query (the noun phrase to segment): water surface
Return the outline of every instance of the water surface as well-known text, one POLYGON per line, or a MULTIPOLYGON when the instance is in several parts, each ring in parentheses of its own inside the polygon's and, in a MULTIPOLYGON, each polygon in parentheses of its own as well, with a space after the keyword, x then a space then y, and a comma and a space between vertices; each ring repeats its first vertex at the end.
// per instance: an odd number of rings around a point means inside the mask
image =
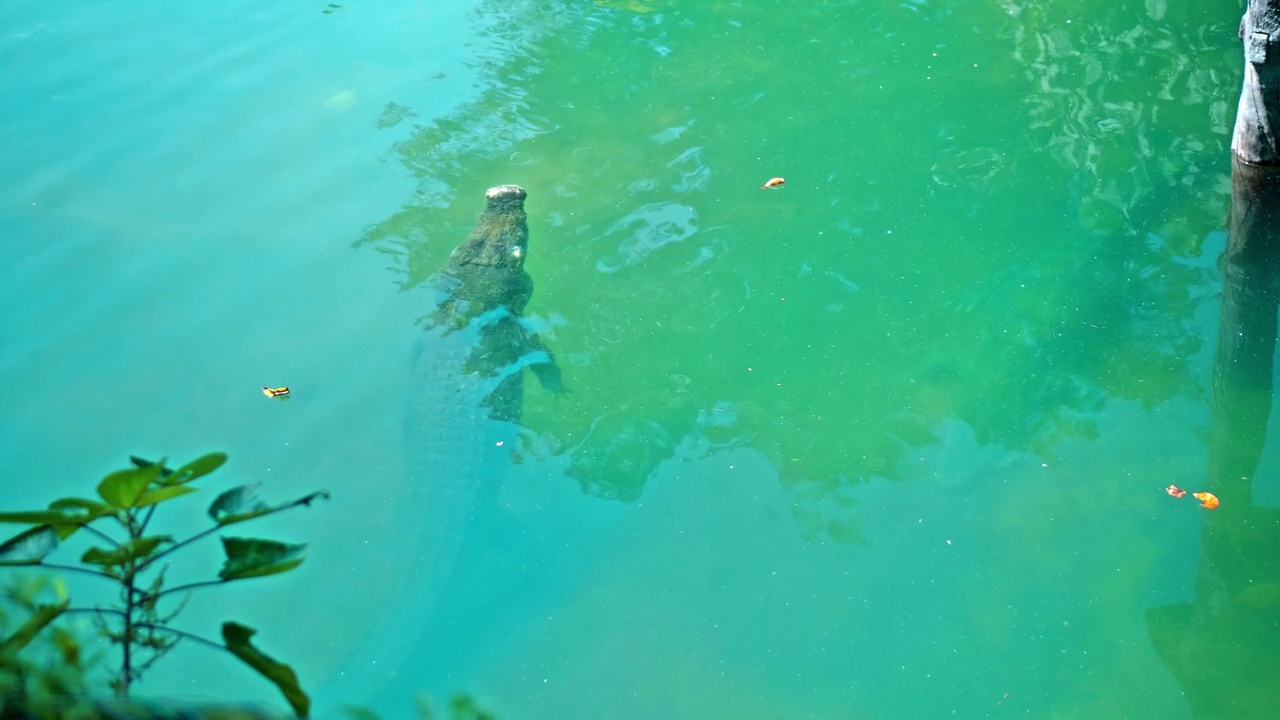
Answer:
MULTIPOLYGON (((1158 609, 1209 602, 1203 579, 1219 563, 1248 563, 1250 547, 1201 553, 1202 509, 1159 492, 1165 484, 1205 485, 1210 387, 1229 176, 1228 138, 1239 84, 1238 9, 1092 2, 1070 10, 1020 2, 780 3, 582 2, 285 6, 9 2, 0 13, 0 58, 17 71, 0 92, 5 241, 0 247, 5 422, 0 427, 6 505, 32 506, 87 487, 132 453, 181 459, 219 448, 233 457, 218 487, 258 480, 280 501, 326 486, 333 502, 265 523, 254 533, 314 544, 296 574, 197 595, 181 626, 211 635, 229 615, 261 629, 261 645, 296 667, 324 714, 348 702, 407 717, 415 690, 473 693, 502 717, 1193 717, 1231 716, 1230 700, 1195 704, 1185 668, 1210 664, 1247 686, 1252 660, 1273 637, 1222 658, 1196 643, 1171 644, 1158 609), (402 433, 416 321, 428 310, 424 283, 475 223, 485 188, 507 182, 529 190, 531 320, 565 367, 566 397, 527 384, 521 464, 492 477, 494 505, 474 514, 441 601, 420 608, 405 569, 422 522, 412 506, 402 433), (292 386, 289 402, 266 401, 258 386, 292 386)), ((252 674, 200 648, 181 648, 142 687, 156 694, 277 700, 252 674)), ((1268 444, 1256 490, 1264 504, 1276 455, 1268 444)), ((1254 502, 1225 496, 1219 518, 1254 502)), ((188 573, 216 568, 214 546, 188 573)), ((169 522, 201 522, 198 506, 169 522)))

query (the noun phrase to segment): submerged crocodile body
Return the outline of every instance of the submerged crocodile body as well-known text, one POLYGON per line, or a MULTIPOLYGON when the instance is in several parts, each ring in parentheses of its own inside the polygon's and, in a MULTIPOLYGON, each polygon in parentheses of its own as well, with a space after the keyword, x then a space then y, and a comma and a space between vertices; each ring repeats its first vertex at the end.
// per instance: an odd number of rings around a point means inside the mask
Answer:
MULTIPOLYGON (((442 333, 442 342, 457 333, 465 334, 465 357, 449 357, 450 362, 462 361, 461 366, 452 367, 462 385, 479 382, 475 390, 483 392, 481 403, 492 420, 519 422, 523 399, 523 368, 529 367, 545 387, 559 393, 563 391, 559 369, 548 350, 519 320, 533 292, 533 281, 523 266, 528 250, 528 231, 524 207, 525 191, 517 185, 502 185, 486 191, 487 207, 469 237, 453 252, 443 268, 431 281, 437 296, 435 313, 428 319, 428 330, 442 333)), ((421 368, 431 375, 442 368, 421 368)))
POLYGON ((523 403, 525 367, 530 368, 546 388, 562 392, 560 372, 550 353, 520 319, 533 291, 533 281, 523 267, 529 247, 523 188, 506 184, 486 191, 487 204, 474 229, 431 280, 435 310, 427 317, 424 349, 417 361, 418 392, 411 397, 405 441, 410 488, 409 506, 421 525, 412 531, 418 550, 410 592, 420 613, 429 613, 449 578, 466 529, 474 516, 495 508, 498 489, 511 463, 523 403))
POLYGON ((523 188, 507 184, 486 191, 487 205, 472 232, 431 280, 434 301, 414 370, 417 383, 410 395, 405 432, 406 464, 410 489, 396 525, 395 548, 391 548, 398 577, 397 586, 375 590, 388 595, 379 623, 345 666, 364 692, 404 685, 405 693, 380 693, 382 697, 406 697, 423 683, 410 675, 421 654, 441 654, 433 641, 432 615, 453 575, 454 566, 471 522, 496 506, 498 488, 510 465, 523 402, 525 368, 529 368, 547 389, 562 392, 560 372, 551 354, 520 319, 533 291, 533 282, 523 266, 529 248, 523 188))

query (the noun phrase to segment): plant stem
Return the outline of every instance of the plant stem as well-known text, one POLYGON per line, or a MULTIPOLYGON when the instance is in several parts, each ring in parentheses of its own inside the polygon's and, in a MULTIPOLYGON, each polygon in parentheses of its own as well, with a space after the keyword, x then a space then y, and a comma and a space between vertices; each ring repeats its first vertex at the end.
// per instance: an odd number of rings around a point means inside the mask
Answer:
POLYGON ((213 533, 220 529, 221 525, 216 525, 170 546, 164 550, 150 557, 141 564, 139 570, 144 569, 169 554, 181 548, 213 533))
POLYGON ((120 543, 110 536, 86 523, 77 523, 77 526, 91 533, 96 535, 110 544, 115 547, 119 547, 120 543))
MULTIPOLYGON (((189 632, 151 623, 135 623, 134 628, 169 633, 177 637, 210 647, 226 651, 226 646, 189 632)), ((119 610, 99 608, 68 608, 62 614, 79 613, 110 615, 124 617, 125 613, 119 610)))
POLYGON ((139 534, 143 534, 147 525, 148 525, 158 505, 159 504, 153 504, 148 507, 146 516, 142 521, 141 526, 139 530, 139 534))
POLYGON ((163 590, 157 593, 154 597, 158 599, 170 594, 207 586, 218 585, 228 582, 228 580, 220 579, 214 580, 196 582, 163 590))
POLYGON ((227 647, 218 643, 192 633, 160 625, 148 623, 138 623, 134 627, 154 631, 166 632, 178 637, 184 639, 216 649, 228 651, 227 647))
MULTIPOLYGON (((118 693, 121 698, 127 698, 133 673, 132 662, 132 651, 136 630, 134 614, 137 605, 135 601, 136 578, 140 568, 136 558, 131 558, 124 569, 123 584, 125 588, 125 608, 123 616, 124 626, 122 649, 123 654, 121 680, 118 693)), ((140 537, 141 530, 137 521, 136 510, 132 509, 126 512, 127 522, 126 527, 131 541, 140 537)))
POLYGON ((77 572, 116 581, 117 579, 105 572, 81 567, 41 562, 30 565, 16 565, 12 567, 26 567, 50 569, 68 572, 77 572))
MULTIPOLYGON (((217 524, 186 539, 176 543, 149 558, 139 566, 139 571, 183 547, 220 530, 225 525, 217 524)), ((272 514, 300 506, 310 507, 310 504, 318 498, 328 499, 330 497, 328 491, 317 491, 305 497, 275 508, 265 514, 272 514)))

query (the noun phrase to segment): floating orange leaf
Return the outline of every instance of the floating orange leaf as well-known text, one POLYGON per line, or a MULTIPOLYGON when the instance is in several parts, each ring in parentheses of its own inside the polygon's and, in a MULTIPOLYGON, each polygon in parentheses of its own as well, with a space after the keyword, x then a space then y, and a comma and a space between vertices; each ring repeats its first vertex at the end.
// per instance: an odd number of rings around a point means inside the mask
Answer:
POLYGON ((785 179, 780 177, 776 177, 769 179, 766 183, 762 185, 762 189, 768 189, 777 187, 781 186, 785 183, 785 179))
POLYGON ((1187 491, 1175 485, 1171 484, 1165 490, 1166 493, 1175 498, 1183 498, 1187 493, 1187 491))
POLYGON ((1192 493, 1193 497, 1200 501, 1201 507, 1208 509, 1213 509, 1218 508, 1220 504, 1219 500, 1214 494, 1207 492, 1195 492, 1197 493, 1192 493))

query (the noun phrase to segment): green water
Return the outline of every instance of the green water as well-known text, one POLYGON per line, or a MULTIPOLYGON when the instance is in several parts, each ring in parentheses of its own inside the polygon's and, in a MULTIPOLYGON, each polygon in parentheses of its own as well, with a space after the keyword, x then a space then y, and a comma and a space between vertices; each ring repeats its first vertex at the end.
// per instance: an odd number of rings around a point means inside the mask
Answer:
POLYGON ((879 11, 856 4, 788 10, 726 6, 654 8, 651 14, 576 12, 567 17, 510 20, 555 28, 491 74, 496 85, 466 110, 424 127, 396 148, 427 194, 452 210, 408 210, 370 228, 363 242, 407 254, 406 284, 420 283, 449 249, 435 238, 461 234, 476 208, 454 200, 502 177, 531 187, 537 312, 565 320, 556 345, 573 366, 577 394, 567 402, 538 401, 531 422, 563 448, 581 444, 570 472, 594 493, 634 500, 651 472, 693 430, 717 435, 713 443, 746 442, 768 454, 788 484, 885 476, 904 480, 903 451, 928 439, 936 422, 955 416, 970 424, 982 442, 1049 454, 1063 437, 1097 435, 1087 415, 1109 396, 1154 403, 1193 391, 1197 377, 1187 361, 1202 344, 1195 330, 1172 319, 1192 314, 1198 298, 1187 291, 1208 280, 1200 246, 1225 215, 1225 145, 1236 53, 1230 37, 1205 45, 1232 13, 1152 23, 1145 12, 1111 10, 1096 21, 1070 24, 1036 8, 971 9, 926 3, 879 11), (774 175, 787 177, 786 187, 762 193, 758 185, 774 175), (720 400, 732 406, 732 429, 719 427, 720 400))
MULTIPOLYGON (((1160 492, 1169 483, 1202 490, 1206 476, 1210 386, 1230 171, 1228 143, 1240 78, 1237 3, 850 2, 487 2, 446 12, 413 5, 284 8, 10 3, 0 58, 24 70, 0 96, 0 123, 15 139, 0 154, 9 240, 0 249, 4 392, 0 466, 24 507, 83 487, 133 453, 183 457, 215 448, 230 451, 239 481, 260 480, 280 499, 328 486, 335 501, 269 529, 314 543, 308 565, 293 576, 191 603, 195 626, 237 612, 314 687, 322 710, 357 701, 399 717, 415 689, 472 692, 503 718, 1092 718, 1267 717, 1264 665, 1277 637, 1222 606, 1274 614, 1278 583, 1246 541, 1201 544, 1204 510, 1160 492), (410 623, 401 559, 414 533, 400 432, 415 320, 426 312, 423 285, 475 223, 487 186, 517 182, 529 191, 531 319, 564 368, 566 397, 527 383, 523 462, 501 480, 499 517, 472 530, 440 607, 410 623), (1245 566, 1259 590, 1244 599, 1213 597, 1211 577, 1245 566), (1243 634, 1224 649, 1187 629, 1208 613, 1243 634), (261 384, 293 386, 289 403, 269 403, 256 392, 261 384)), ((180 668, 158 669, 149 692, 275 699, 249 675, 183 647, 180 668)), ((1267 444, 1251 498, 1222 495, 1221 523, 1273 523, 1275 450, 1267 444)))

